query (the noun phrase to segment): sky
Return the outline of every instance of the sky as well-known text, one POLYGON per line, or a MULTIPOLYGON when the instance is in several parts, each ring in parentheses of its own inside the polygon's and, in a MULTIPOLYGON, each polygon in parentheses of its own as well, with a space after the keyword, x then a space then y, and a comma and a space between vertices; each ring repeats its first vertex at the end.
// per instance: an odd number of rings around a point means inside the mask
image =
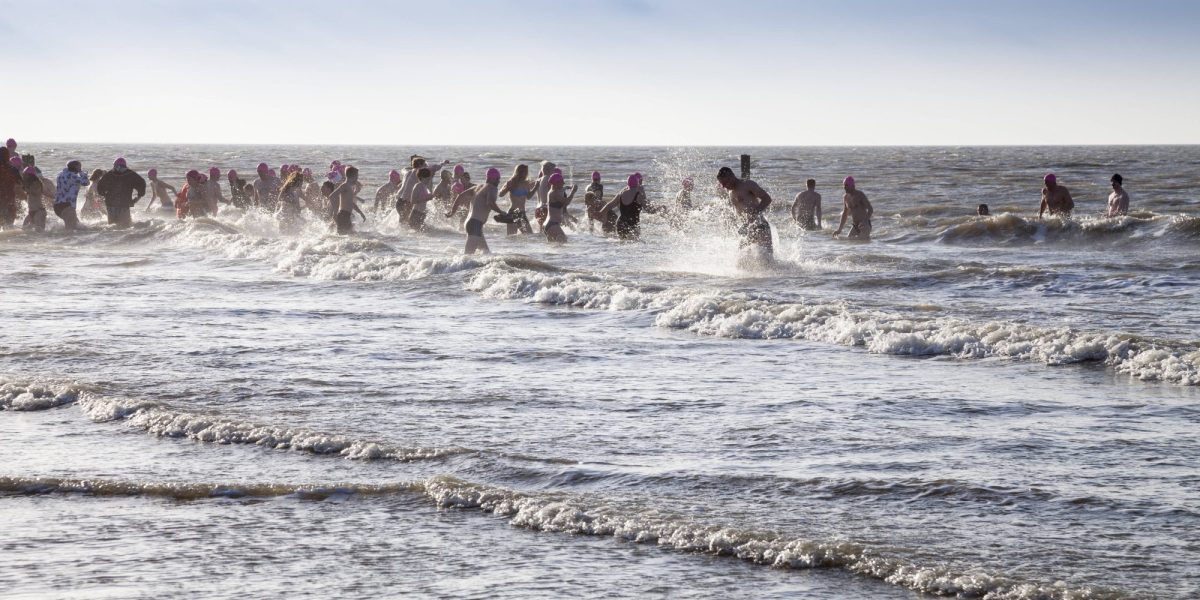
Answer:
POLYGON ((712 2, 700 0, 459 0, 453 2, 260 0, 0 1, 0 37, 7 49, 0 71, 6 98, 0 137, 39 142, 458 145, 757 145, 1200 144, 1200 2, 1189 0, 869 0, 712 2))

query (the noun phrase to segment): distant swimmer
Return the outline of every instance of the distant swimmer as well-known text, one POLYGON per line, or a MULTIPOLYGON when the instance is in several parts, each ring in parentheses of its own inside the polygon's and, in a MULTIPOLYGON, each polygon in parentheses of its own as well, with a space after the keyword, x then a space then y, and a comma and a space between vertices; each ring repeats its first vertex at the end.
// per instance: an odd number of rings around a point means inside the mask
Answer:
POLYGON ((421 169, 428 168, 431 174, 450 164, 447 159, 438 165, 429 166, 425 158, 414 154, 410 159, 410 167, 402 172, 403 177, 400 186, 400 190, 397 195, 396 209, 399 217, 399 224, 404 227, 411 219, 412 208, 411 203, 411 195, 418 182, 418 175, 421 169))
POLYGON ((174 210, 174 198, 179 192, 172 186, 157 178, 157 169, 152 168, 147 171, 147 178, 149 182, 151 197, 145 209, 148 213, 152 208, 154 203, 157 199, 160 204, 160 208, 166 210, 174 210))
POLYGON ((255 206, 262 209, 273 212, 276 208, 279 187, 280 183, 278 179, 272 175, 270 169, 266 163, 260 163, 256 170, 258 177, 252 184, 253 193, 255 206))
POLYGON ((763 254, 760 258, 770 260, 773 256, 773 245, 771 228, 765 217, 765 212, 772 202, 770 195, 754 181, 748 179, 744 180, 737 178, 729 167, 723 167, 718 171, 717 179, 721 186, 729 191, 730 202, 740 222, 738 229, 739 247, 743 249, 756 248, 763 254))
POLYGON ((303 224, 301 215, 302 201, 303 176, 301 172, 289 168, 289 173, 282 185, 280 192, 279 207, 276 213, 280 234, 293 234, 300 230, 303 224))
POLYGON ((98 182, 98 193, 103 196, 107 212, 108 222, 122 228, 133 226, 129 210, 145 195, 146 187, 145 180, 135 172, 129 169, 125 158, 118 158, 114 163, 113 169, 102 176, 98 182))
POLYGON ((99 192, 98 180, 106 173, 103 169, 94 169, 89 177, 90 184, 86 193, 84 206, 80 214, 99 215, 103 214, 103 197, 99 192))
POLYGON ((221 172, 219 168, 214 166, 209 169, 208 178, 206 182, 206 199, 208 203, 208 208, 209 214, 215 216, 219 211, 219 204, 229 202, 224 198, 220 183, 221 172))
POLYGON ((602 208, 601 212, 619 211, 615 226, 618 237, 623 240, 640 240, 640 214, 645 205, 645 196, 641 184, 641 177, 635 174, 628 177, 626 187, 615 195, 613 199, 602 208))
POLYGON ((539 178, 536 181, 536 187, 537 203, 535 213, 536 220, 538 224, 539 234, 543 230, 547 215, 547 200, 550 188, 549 177, 554 174, 557 168, 556 164, 550 161, 545 161, 541 162, 539 178))
POLYGON ((355 192, 358 187, 358 169, 354 167, 346 167, 344 175, 345 179, 341 184, 337 185, 330 195, 331 205, 336 206, 335 221, 337 234, 346 235, 354 232, 352 224, 353 212, 358 212, 362 219, 366 221, 366 216, 357 205, 355 192))
POLYGON ((180 202, 176 203, 176 210, 178 218, 182 219, 188 216, 199 218, 208 216, 207 185, 203 174, 194 169, 188 172, 185 177, 185 185, 180 202))
POLYGON ((252 190, 248 190, 246 182, 239 178, 237 171, 232 169, 227 173, 227 177, 231 191, 230 202, 236 207, 245 209, 252 204, 252 190))
POLYGON ((446 214, 447 218, 452 217, 462 203, 470 202, 468 215, 465 227, 467 235, 464 252, 469 255, 474 253, 478 250, 485 254, 491 253, 483 233, 483 228, 489 215, 494 211, 498 215, 506 215, 505 211, 501 210, 498 205, 498 188, 501 176, 498 169, 491 168, 486 171, 486 184, 466 189, 458 195, 450 209, 446 214))
POLYGON ((822 214, 822 197, 816 190, 816 180, 809 177, 806 181, 806 189, 797 195, 791 208, 791 215, 800 228, 809 231, 819 230, 823 227, 822 214))
POLYGON ((569 194, 564 191, 564 179, 560 173, 555 173, 549 178, 550 190, 547 204, 548 216, 544 230, 548 241, 554 243, 564 243, 568 240, 562 227, 567 215, 567 207, 573 199, 577 189, 577 185, 572 185, 569 194))
POLYGON ((398 170, 391 170, 389 173, 389 180, 377 189, 372 208, 374 212, 378 213, 390 210, 395 204, 398 192, 403 178, 401 174, 398 170))
POLYGON ((872 224, 873 208, 865 193, 857 189, 854 178, 850 175, 844 181, 843 209, 839 226, 833 235, 834 238, 838 237, 845 227, 847 220, 851 220, 851 227, 846 239, 868 241, 873 229, 872 224))
POLYGON ((594 231, 594 224, 600 223, 602 232, 606 235, 612 234, 615 230, 616 215, 610 211, 606 212, 602 210, 605 204, 604 197, 604 188, 601 178, 601 174, 597 171, 593 171, 590 184, 585 189, 585 205, 589 222, 589 232, 594 231))
POLYGON ((692 210, 693 206, 692 201, 692 195, 694 188, 694 180, 690 177, 685 177, 681 183, 681 189, 677 194, 675 200, 675 209, 677 213, 684 215, 692 210))
POLYGON ((509 207, 507 223, 507 235, 514 235, 519 232, 527 234, 532 233, 532 229, 526 213, 528 199, 536 185, 528 180, 529 170, 527 165, 520 164, 515 167, 512 175, 498 191, 500 197, 508 196, 509 200, 509 207))
POLYGON ((1123 187, 1123 177, 1119 174, 1114 174, 1110 179, 1111 186, 1113 191, 1108 198, 1108 206, 1107 217, 1113 217, 1127 215, 1129 208, 1129 196, 1123 187))
POLYGON ((990 211, 989 206, 985 203, 983 204, 979 204, 977 208, 977 216, 990 216, 990 211))
POLYGON ((0 228, 11 227, 15 221, 17 210, 17 191, 21 183, 21 175, 19 170, 10 163, 10 149, 6 147, 0 147, 0 228))
POLYGON ((434 200, 440 208, 448 208, 453 199, 452 193, 453 179, 450 171, 442 170, 440 173, 440 181, 433 191, 433 196, 434 200))
POLYGON ((1059 216, 1069 218, 1074 207, 1074 202, 1067 188, 1057 184, 1057 177, 1051 173, 1044 176, 1044 186, 1041 193, 1041 202, 1039 212, 1039 220, 1048 211, 1051 216, 1059 216))
POLYGON ((53 208, 56 215, 62 220, 67 231, 74 231, 80 228, 77 212, 77 199, 81 187, 89 184, 89 179, 83 171, 80 161, 70 161, 56 179, 56 193, 53 208))
POLYGON ((422 229, 427 216, 428 204, 434 197, 431 186, 432 172, 429 168, 423 167, 417 171, 417 184, 413 187, 410 197, 410 211, 408 221, 409 226, 413 231, 422 229))
POLYGON ((40 232, 45 231, 46 219, 46 213, 43 201, 44 186, 42 180, 34 166, 26 166, 22 172, 22 183, 28 207, 27 215, 22 224, 22 229, 40 232))

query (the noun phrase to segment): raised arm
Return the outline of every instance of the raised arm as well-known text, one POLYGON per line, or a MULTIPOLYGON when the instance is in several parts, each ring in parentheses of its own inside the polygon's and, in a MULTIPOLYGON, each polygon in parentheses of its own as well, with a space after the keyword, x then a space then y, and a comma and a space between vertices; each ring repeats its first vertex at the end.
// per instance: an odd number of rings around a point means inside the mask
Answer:
POLYGON ((448 218, 453 216, 464 202, 464 199, 470 195, 473 197, 476 188, 472 187, 457 194, 449 210, 445 215, 448 218))

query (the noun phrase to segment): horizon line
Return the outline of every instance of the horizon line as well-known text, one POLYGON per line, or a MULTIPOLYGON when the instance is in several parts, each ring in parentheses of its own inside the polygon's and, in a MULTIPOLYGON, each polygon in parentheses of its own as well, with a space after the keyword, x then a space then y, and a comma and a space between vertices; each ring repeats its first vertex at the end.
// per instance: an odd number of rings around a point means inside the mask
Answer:
POLYGON ((39 145, 56 144, 101 145, 194 146, 277 146, 310 147, 336 146, 351 147, 427 147, 431 146, 457 148, 470 147, 512 148, 549 147, 572 148, 673 148, 680 147, 703 148, 850 148, 863 147, 886 148, 923 147, 932 148, 981 147, 1177 147, 1200 146, 1200 142, 1179 142, 1159 143, 1149 142, 1125 143, 927 143, 808 144, 620 144, 498 144, 464 143, 446 144, 440 143, 300 143, 260 142, 195 142, 173 141, 148 142, 142 141, 116 141, 106 142, 92 141, 37 140, 19 143, 39 145))

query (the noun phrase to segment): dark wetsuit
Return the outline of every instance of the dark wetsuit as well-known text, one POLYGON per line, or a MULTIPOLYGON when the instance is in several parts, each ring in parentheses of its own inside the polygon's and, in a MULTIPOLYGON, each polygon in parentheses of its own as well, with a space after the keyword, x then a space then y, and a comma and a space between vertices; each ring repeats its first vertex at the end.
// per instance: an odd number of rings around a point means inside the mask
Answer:
POLYGON ((640 217, 642 206, 639 200, 641 194, 638 192, 631 203, 619 205, 620 214, 616 221, 616 231, 621 239, 638 239, 640 236, 640 217))

